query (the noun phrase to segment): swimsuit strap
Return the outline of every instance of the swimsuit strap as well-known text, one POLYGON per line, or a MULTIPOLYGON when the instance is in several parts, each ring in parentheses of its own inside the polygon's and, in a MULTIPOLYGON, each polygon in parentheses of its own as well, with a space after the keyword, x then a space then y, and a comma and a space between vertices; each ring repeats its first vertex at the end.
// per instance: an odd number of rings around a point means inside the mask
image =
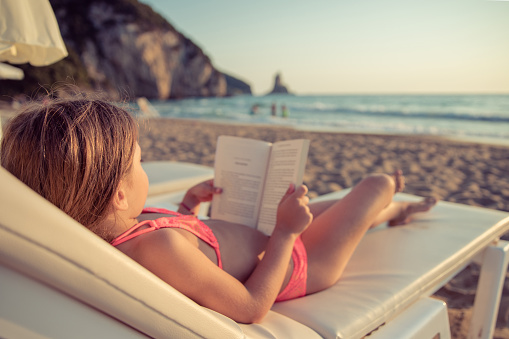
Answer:
MULTIPOLYGON (((146 220, 137 224, 114 239, 111 243, 114 246, 120 245, 120 244, 125 242, 138 236, 143 234, 148 233, 161 228, 157 223, 151 221, 154 220, 146 220), (143 230, 136 232, 140 227, 148 225, 146 224, 150 224, 149 227, 143 230)), ((169 214, 175 216, 181 215, 179 213, 167 210, 162 208, 157 208, 150 207, 142 209, 142 213, 156 213, 169 214)))
POLYGON ((111 242, 110 243, 111 245, 116 246, 120 245, 120 244, 125 242, 138 236, 155 230, 159 228, 156 224, 151 223, 151 221, 153 220, 146 220, 134 226, 117 237, 111 242), (136 232, 141 227, 146 225, 148 224, 152 224, 147 228, 140 231, 136 232))

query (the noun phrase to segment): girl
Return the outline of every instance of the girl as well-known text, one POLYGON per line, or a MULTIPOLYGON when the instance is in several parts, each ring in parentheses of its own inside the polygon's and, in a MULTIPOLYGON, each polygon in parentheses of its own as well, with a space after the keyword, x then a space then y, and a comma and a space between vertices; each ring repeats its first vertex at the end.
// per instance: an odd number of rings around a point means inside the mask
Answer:
POLYGON ((193 215, 201 202, 210 201, 213 194, 220 194, 221 190, 208 181, 192 187, 186 194, 180 206, 179 213, 157 209, 143 209, 148 189, 148 179, 141 165, 141 151, 137 141, 137 124, 127 111, 104 101, 84 98, 57 99, 47 104, 29 106, 7 126, 1 148, 1 164, 26 184, 79 222, 151 271, 163 280, 199 304, 221 313, 239 322, 248 323, 261 321, 275 301, 288 300, 323 290, 337 282, 354 250, 369 228, 387 221, 392 225, 406 223, 414 213, 429 210, 435 203, 435 199, 426 199, 418 203, 392 202, 393 194, 403 189, 404 181, 400 171, 392 175, 374 174, 363 179, 343 200, 308 204, 307 187, 290 185, 278 208, 276 228, 270 238, 251 228, 218 220, 200 221, 193 215))

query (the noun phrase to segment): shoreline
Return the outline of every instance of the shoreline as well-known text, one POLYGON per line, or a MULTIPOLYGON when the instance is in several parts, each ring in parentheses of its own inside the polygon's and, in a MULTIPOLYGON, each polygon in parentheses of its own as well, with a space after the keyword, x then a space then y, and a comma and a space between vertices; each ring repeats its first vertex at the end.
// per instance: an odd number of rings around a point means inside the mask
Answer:
POLYGON ((327 128, 319 129, 308 128, 301 126, 296 126, 295 129, 300 130, 318 133, 324 132, 329 133, 352 134, 377 135, 390 136, 418 137, 442 139, 448 141, 454 141, 462 143, 483 144, 495 146, 500 146, 509 148, 509 139, 496 138, 490 137, 474 137, 460 136, 421 134, 416 134, 412 135, 403 133, 395 133, 379 131, 363 131, 359 130, 355 131, 348 130, 332 129, 325 129, 327 128))
MULTIPOLYGON (((459 136, 434 134, 417 134, 399 133, 370 130, 364 130, 360 129, 356 130, 327 127, 306 126, 294 124, 272 124, 260 121, 251 121, 253 122, 234 120, 216 120, 175 117, 167 117, 161 116, 156 119, 166 119, 174 121, 189 121, 202 122, 206 124, 231 125, 250 127, 288 128, 300 131, 315 133, 332 133, 341 134, 394 136, 410 137, 429 138, 434 138, 449 141, 454 141, 462 143, 477 144, 483 144, 493 146, 509 147, 509 139, 490 137, 459 136)), ((142 120, 148 119, 142 116, 137 117, 142 120)))

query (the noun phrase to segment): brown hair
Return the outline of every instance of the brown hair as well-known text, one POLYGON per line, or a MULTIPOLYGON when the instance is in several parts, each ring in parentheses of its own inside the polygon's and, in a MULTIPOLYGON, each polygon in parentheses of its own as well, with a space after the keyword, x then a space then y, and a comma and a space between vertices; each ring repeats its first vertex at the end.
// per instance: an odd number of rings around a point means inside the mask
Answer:
POLYGON ((28 106, 7 125, 1 145, 0 158, 2 166, 38 193, 76 220, 104 239, 110 241, 113 235, 107 230, 100 228, 101 223, 107 215, 111 200, 121 180, 129 171, 132 164, 138 130, 135 120, 126 110, 102 100, 81 98, 57 99, 41 104, 34 103, 28 106))

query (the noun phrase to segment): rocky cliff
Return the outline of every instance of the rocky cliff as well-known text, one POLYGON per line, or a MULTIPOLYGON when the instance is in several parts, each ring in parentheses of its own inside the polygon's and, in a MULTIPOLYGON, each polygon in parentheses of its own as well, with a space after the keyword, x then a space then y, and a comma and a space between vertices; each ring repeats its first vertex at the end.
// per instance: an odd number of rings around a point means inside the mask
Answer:
MULTIPOLYGON (((67 79, 70 75, 78 86, 102 90, 113 95, 119 93, 130 98, 143 96, 149 98, 161 99, 208 96, 223 96, 228 94, 226 76, 214 68, 211 61, 198 46, 179 32, 161 16, 153 11, 150 7, 135 0, 50 0, 59 24, 62 35, 70 53, 69 57, 58 63, 54 67, 63 62, 67 62, 66 70, 61 70, 67 79)), ((24 67, 28 82, 33 80, 31 67, 24 67)), ((230 93, 236 92, 231 88, 230 93)))
POLYGON ((229 96, 233 96, 238 95, 247 94, 251 95, 252 93, 250 85, 230 75, 224 74, 226 80, 227 88, 227 95, 229 96))

